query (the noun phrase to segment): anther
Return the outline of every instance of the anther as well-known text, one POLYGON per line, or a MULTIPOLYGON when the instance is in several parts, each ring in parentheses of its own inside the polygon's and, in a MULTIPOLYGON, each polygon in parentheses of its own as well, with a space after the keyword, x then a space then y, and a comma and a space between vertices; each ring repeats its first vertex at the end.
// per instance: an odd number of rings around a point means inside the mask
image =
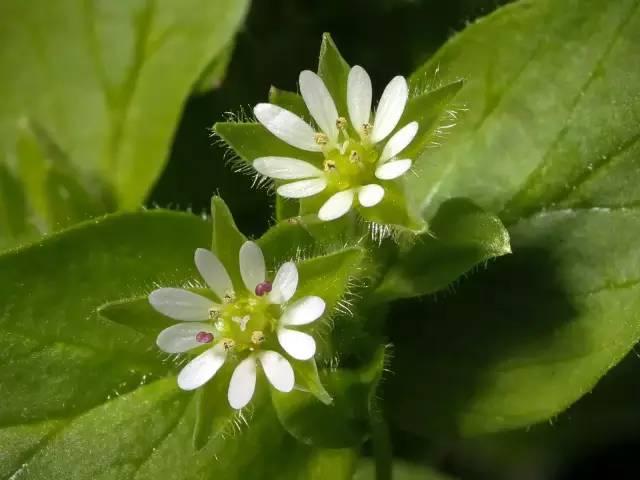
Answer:
POLYGON ((355 163, 359 163, 360 161, 360 156, 359 154, 356 150, 352 150, 350 153, 349 158, 350 162, 355 163))
POLYGON ((265 337, 262 331, 253 331, 251 335, 251 342, 257 345, 261 344, 265 339, 265 337))
POLYGON ((203 344, 210 343, 213 341, 214 337, 212 333, 203 331, 201 331, 196 334, 196 341, 203 344))
POLYGON ((321 132, 317 132, 314 136, 315 143, 319 145, 323 146, 327 144, 329 139, 327 135, 321 132))
POLYGON ((231 349, 235 346, 235 341, 231 339, 227 338, 226 338, 222 340, 222 344, 225 350, 227 351, 231 349))
POLYGON ((324 161, 324 171, 328 172, 336 169, 336 164, 333 160, 329 160, 329 159, 324 161))
POLYGON ((347 125, 347 121, 345 117, 338 117, 336 121, 336 125, 339 130, 341 130, 345 129, 347 125))
POLYGON ((369 136, 371 132, 372 128, 372 126, 371 124, 367 122, 362 125, 362 132, 364 135, 365 136, 369 136))
POLYGON ((235 299, 235 292, 234 292, 230 290, 226 291, 224 295, 223 302, 226 304, 233 302, 235 299))
POLYGON ((263 296, 268 293, 271 292, 272 288, 272 283, 267 281, 260 283, 256 285, 255 290, 255 294, 258 296, 263 296))
POLYGON ((209 319, 213 321, 218 320, 220 316, 220 313, 218 309, 214 308, 210 308, 208 312, 209 316, 209 319))

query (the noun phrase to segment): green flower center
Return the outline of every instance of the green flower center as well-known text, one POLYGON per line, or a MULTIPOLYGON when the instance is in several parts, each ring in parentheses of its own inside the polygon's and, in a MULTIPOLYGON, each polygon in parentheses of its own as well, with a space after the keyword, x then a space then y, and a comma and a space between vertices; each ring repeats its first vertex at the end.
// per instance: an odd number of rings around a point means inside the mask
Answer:
POLYGON ((375 172, 379 156, 379 153, 373 145, 363 143, 350 139, 343 145, 343 149, 334 149, 324 152, 325 160, 323 166, 329 186, 336 190, 343 190, 372 183, 379 183, 375 176, 375 172))

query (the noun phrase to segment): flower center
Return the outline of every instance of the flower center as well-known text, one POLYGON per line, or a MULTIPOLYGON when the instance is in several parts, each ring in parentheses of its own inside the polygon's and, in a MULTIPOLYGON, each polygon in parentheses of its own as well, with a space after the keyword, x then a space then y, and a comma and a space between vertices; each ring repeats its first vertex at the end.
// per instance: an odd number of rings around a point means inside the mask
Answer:
POLYGON ((334 190, 342 190, 350 188, 378 182, 375 176, 375 171, 379 157, 379 153, 373 145, 366 145, 351 138, 343 143, 341 148, 329 150, 324 152, 325 160, 323 165, 327 180, 334 190))

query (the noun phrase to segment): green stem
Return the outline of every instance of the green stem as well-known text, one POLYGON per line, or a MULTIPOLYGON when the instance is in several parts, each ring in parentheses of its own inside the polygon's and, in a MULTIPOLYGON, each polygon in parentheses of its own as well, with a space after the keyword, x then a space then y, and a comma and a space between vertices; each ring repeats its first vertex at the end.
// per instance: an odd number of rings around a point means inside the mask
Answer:
POLYGON ((386 422, 376 408, 371 408, 370 417, 370 425, 375 463, 375 480, 392 480, 392 457, 391 442, 388 427, 386 422))

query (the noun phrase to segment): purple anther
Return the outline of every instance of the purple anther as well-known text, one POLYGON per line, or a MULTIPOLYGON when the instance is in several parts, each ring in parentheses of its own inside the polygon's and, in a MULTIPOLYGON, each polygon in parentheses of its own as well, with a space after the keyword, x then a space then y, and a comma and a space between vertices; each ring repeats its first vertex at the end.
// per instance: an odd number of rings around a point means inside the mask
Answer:
POLYGON ((258 296, 262 296, 271 292, 272 288, 272 283, 267 281, 258 284, 255 288, 255 294, 258 296))
POLYGON ((203 331, 201 331, 196 334, 196 341, 203 344, 210 343, 212 342, 214 338, 213 334, 203 331))

